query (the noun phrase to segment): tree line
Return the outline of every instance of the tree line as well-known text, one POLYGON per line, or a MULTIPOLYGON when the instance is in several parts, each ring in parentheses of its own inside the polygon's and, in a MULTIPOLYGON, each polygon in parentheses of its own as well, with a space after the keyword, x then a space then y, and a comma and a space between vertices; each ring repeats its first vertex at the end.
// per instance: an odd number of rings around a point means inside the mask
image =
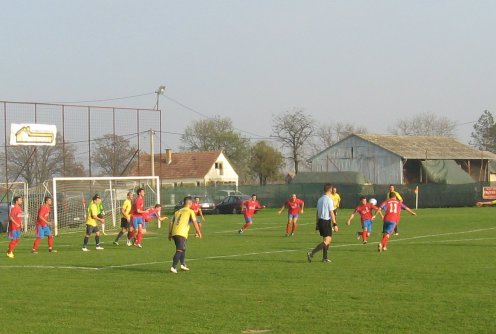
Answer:
MULTIPOLYGON (((342 122, 324 123, 316 120, 302 109, 293 109, 274 116, 272 120, 272 132, 270 138, 259 140, 246 137, 234 127, 231 118, 218 116, 196 121, 186 128, 181 137, 182 144, 180 149, 184 151, 213 151, 222 150, 239 175, 241 183, 253 183, 266 184, 272 182, 280 182, 284 177, 283 170, 288 170, 296 174, 306 165, 309 158, 341 140, 352 133, 367 133, 367 127, 342 122)), ((7 160, 2 156, 0 161, 10 181, 22 180, 31 185, 39 183, 56 176, 85 176, 87 173, 75 146, 69 143, 62 143, 58 134, 57 143, 54 147, 7 147, 7 160)), ((95 140, 92 149, 91 162, 100 175, 113 176, 124 176, 129 174, 134 166, 138 149, 125 137, 112 134, 108 134, 95 140)), ((389 130, 390 134, 403 135, 436 136, 455 137, 456 121, 444 116, 438 116, 432 113, 424 113, 397 120, 389 130)), ((479 149, 496 153, 496 124, 492 113, 485 110, 473 127, 470 144, 479 149)))

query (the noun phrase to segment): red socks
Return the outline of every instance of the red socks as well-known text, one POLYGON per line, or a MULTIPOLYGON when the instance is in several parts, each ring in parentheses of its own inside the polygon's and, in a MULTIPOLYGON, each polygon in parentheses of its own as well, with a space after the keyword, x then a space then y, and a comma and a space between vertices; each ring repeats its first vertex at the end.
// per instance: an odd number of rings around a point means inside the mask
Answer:
POLYGON ((296 232, 297 226, 297 224, 295 223, 293 223, 291 232, 292 234, 296 232))
POLYGON ((18 240, 11 240, 8 247, 8 251, 6 252, 11 253, 12 253, 20 239, 16 239, 18 240))
POLYGON ((242 230, 246 230, 247 228, 251 226, 251 224, 249 223, 245 223, 242 228, 242 230))
POLYGON ((139 231, 138 231, 136 239, 136 243, 135 241, 136 244, 141 244, 142 236, 143 238, 143 233, 139 231))
POLYGON ((49 249, 52 249, 53 245, 53 236, 48 236, 48 245, 49 249))
POLYGON ((367 241, 367 236, 368 232, 366 231, 362 231, 362 237, 363 241, 367 241))
POLYGON ((36 238, 33 245, 33 249, 34 251, 37 250, 38 247, 41 241, 41 238, 36 238))

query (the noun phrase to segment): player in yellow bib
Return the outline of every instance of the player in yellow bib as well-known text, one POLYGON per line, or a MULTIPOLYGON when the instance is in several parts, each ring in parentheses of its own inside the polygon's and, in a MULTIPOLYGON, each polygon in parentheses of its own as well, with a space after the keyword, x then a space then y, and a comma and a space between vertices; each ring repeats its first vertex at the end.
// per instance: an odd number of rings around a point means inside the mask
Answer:
MULTIPOLYGON (((131 211, 132 207, 133 193, 128 191, 126 199, 123 203, 121 209, 121 229, 113 243, 113 244, 118 246, 119 244, 118 242, 124 233, 129 233, 132 225, 131 222, 131 211)), ((131 246, 132 244, 130 239, 128 238, 127 242, 127 246, 131 246)))
POLYGON ((186 265, 185 262, 186 242, 189 234, 190 224, 193 224, 197 235, 201 239, 202 235, 194 212, 191 208, 193 201, 191 197, 185 197, 183 201, 184 205, 181 209, 176 211, 172 220, 169 226, 169 231, 168 240, 174 240, 176 248, 176 251, 173 257, 173 262, 170 271, 173 273, 177 273, 176 267, 179 261, 181 263, 180 268, 184 271, 189 271, 189 269, 186 265))
POLYGON ((95 235, 96 250, 103 250, 104 248, 100 246, 100 233, 98 225, 98 222, 103 223, 106 221, 99 217, 98 208, 101 202, 101 197, 97 194, 93 196, 93 197, 91 202, 88 207, 87 211, 86 228, 86 232, 85 237, 83 242, 83 246, 82 250, 85 252, 90 251, 87 247, 90 235, 94 233, 95 235))

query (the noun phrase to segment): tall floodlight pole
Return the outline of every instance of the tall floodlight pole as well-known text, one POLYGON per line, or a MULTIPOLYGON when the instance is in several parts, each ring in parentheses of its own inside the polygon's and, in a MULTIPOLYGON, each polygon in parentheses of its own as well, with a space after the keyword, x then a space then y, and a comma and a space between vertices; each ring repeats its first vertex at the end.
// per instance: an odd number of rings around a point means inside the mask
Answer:
POLYGON ((156 92, 155 92, 157 96, 156 105, 156 110, 159 110, 159 96, 164 94, 165 92, 165 88, 167 88, 163 85, 159 86, 159 87, 156 92))

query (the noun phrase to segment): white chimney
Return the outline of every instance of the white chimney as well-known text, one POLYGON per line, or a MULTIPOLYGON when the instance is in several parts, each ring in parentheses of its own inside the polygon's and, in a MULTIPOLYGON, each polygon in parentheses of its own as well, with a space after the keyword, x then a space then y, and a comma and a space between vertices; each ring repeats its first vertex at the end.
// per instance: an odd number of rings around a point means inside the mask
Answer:
POLYGON ((170 164, 172 161, 172 149, 166 149, 165 155, 166 154, 165 160, 166 164, 170 164))

